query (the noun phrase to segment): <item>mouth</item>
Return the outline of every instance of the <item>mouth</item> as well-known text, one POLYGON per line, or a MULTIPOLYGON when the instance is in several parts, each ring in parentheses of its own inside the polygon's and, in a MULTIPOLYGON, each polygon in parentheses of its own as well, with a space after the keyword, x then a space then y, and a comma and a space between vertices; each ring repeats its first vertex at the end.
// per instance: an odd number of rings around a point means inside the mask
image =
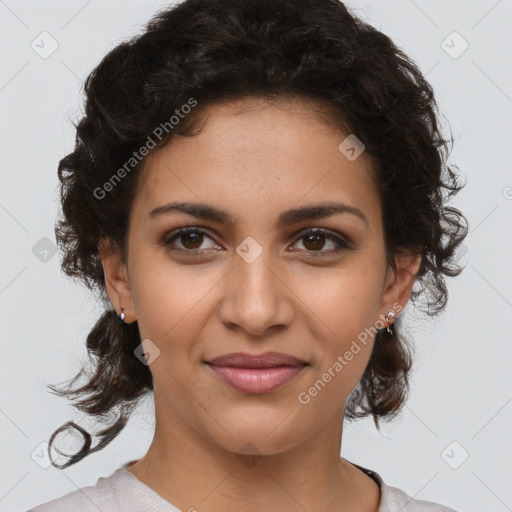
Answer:
POLYGON ((259 394, 272 391, 282 386, 291 380, 306 368, 310 364, 300 359, 286 354, 274 352, 269 352, 259 355, 254 355, 243 353, 233 353, 217 357, 205 362, 219 378, 236 389, 251 394, 259 394))

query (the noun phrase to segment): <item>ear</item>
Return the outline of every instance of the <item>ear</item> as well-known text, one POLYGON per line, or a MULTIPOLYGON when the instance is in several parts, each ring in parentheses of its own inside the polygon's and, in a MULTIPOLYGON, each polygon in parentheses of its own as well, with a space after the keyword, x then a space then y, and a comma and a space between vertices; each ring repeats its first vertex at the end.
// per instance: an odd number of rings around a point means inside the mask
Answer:
POLYGON ((388 310, 393 310, 397 318, 409 300, 416 277, 421 265, 422 257, 421 248, 416 252, 409 250, 399 249, 395 258, 396 270, 389 265, 385 285, 381 303, 381 318, 383 318, 388 310))
POLYGON ((121 247, 109 239, 101 239, 98 245, 98 251, 104 271, 106 287, 110 300, 119 315, 121 312, 121 307, 124 308, 125 318, 125 323, 130 323, 136 320, 132 295, 126 265, 122 260, 121 247))

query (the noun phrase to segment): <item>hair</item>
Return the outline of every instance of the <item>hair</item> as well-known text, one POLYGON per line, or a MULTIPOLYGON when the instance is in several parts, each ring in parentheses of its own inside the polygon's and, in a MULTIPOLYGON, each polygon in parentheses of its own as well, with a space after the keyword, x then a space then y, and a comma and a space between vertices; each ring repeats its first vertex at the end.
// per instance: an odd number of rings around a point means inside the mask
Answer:
MULTIPOLYGON (((126 262, 129 213, 146 158, 138 158, 139 151, 151 141, 151 152, 163 147, 174 135, 191 136, 208 105, 252 97, 282 101, 301 99, 349 133, 357 136, 372 159, 375 179, 382 201, 387 260, 392 267, 399 252, 407 249, 423 256, 410 298, 424 312, 433 317, 446 306, 448 293, 444 277, 459 275, 456 250, 468 233, 467 221, 460 211, 446 204, 464 185, 459 183, 456 166, 446 165, 451 139, 444 139, 433 89, 416 66, 390 38, 348 11, 338 0, 187 0, 156 13, 142 33, 112 48, 85 80, 85 112, 76 125, 75 149, 59 161, 58 170, 63 218, 56 222, 55 229, 63 273, 83 283, 102 300, 105 310, 86 338, 90 367, 86 383, 77 389, 70 388, 86 371, 84 365, 65 391, 49 386, 58 395, 73 397, 74 407, 99 421, 109 421, 109 426, 98 433, 99 443, 91 448, 91 435, 71 420, 53 433, 48 446, 49 454, 56 435, 68 428, 76 428, 84 438, 84 446, 63 465, 51 464, 62 469, 105 447, 120 433, 140 399, 154 388, 150 371, 133 353, 141 341, 137 322, 121 326, 106 292, 105 277, 97 246, 107 240, 119 248, 126 262)), ((408 397, 412 354, 411 345, 402 333, 398 317, 392 334, 380 328, 364 374, 346 402, 345 417, 350 420, 371 415, 379 430, 379 419, 391 419, 398 413, 408 397)))

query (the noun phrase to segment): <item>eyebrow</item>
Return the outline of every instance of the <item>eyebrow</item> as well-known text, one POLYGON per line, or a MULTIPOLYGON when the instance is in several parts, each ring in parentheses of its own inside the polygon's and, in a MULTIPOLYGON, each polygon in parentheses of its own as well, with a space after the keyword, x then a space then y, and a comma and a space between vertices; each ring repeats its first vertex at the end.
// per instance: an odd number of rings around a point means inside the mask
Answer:
MULTIPOLYGON (((337 214, 351 214, 361 219, 368 228, 369 226, 369 221, 362 211, 353 206, 342 203, 334 202, 321 202, 323 203, 294 208, 281 213, 276 224, 278 228, 289 226, 304 220, 309 220, 322 219, 337 214)), ((179 202, 172 202, 152 209, 149 214, 150 218, 154 219, 168 214, 183 213, 200 219, 214 221, 230 227, 236 225, 234 220, 228 213, 213 206, 203 203, 179 202)))

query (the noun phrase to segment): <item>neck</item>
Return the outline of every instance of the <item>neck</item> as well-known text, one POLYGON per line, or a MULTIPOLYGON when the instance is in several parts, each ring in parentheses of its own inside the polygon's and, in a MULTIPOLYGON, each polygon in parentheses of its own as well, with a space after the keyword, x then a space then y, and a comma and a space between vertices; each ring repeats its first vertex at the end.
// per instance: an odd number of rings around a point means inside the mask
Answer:
POLYGON ((380 500, 380 491, 376 482, 340 456, 343 416, 343 411, 339 411, 321 430, 315 433, 305 442, 281 452, 265 455, 260 453, 254 445, 246 443, 242 454, 231 452, 175 418, 163 418, 157 413, 155 435, 147 454, 126 469, 165 499, 181 510, 199 510, 203 512, 212 512, 232 509, 235 502, 237 510, 252 512, 275 509, 285 512, 303 510, 337 510, 341 512, 377 511, 380 500))

